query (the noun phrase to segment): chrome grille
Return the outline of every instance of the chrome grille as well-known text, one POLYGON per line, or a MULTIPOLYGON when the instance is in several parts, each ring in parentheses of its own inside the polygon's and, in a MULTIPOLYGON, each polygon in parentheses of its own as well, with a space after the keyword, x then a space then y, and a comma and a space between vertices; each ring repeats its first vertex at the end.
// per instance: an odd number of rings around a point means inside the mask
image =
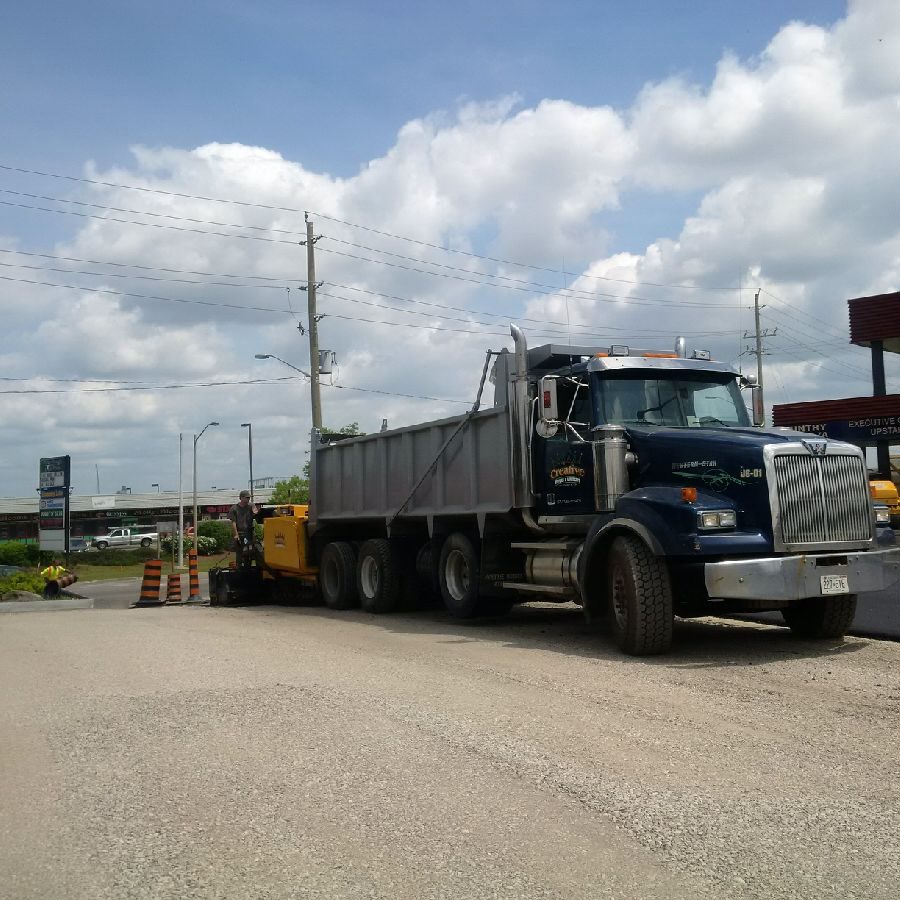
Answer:
POLYGON ((871 509, 866 471, 860 456, 834 454, 815 456, 804 453, 779 453, 773 458, 782 542, 786 545, 805 544, 816 545, 847 542, 865 542, 871 538, 871 509))

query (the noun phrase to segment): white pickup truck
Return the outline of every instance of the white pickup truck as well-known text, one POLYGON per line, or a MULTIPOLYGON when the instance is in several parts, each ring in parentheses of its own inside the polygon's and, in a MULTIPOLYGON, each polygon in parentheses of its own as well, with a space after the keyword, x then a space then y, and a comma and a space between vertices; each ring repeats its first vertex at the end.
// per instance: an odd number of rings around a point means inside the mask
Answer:
POLYGON ((91 544, 99 550, 103 550, 112 547, 138 546, 147 547, 158 541, 158 533, 153 530, 153 526, 132 526, 112 529, 107 535, 95 538, 91 544))

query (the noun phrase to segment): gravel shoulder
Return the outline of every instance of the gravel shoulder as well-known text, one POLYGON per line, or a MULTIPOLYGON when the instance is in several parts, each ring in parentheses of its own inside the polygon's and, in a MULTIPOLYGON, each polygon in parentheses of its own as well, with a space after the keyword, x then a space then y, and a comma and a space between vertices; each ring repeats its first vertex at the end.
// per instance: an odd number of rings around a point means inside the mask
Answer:
POLYGON ((529 605, 505 620, 464 625, 435 614, 378 618, 298 608, 107 610, 4 617, 0 631, 0 678, 9 689, 0 701, 0 868, 17 898, 226 897, 601 897, 894 898, 900 874, 896 736, 900 722, 900 645, 856 638, 825 645, 794 640, 783 628, 712 620, 678 624, 674 653, 647 661, 623 658, 572 609, 529 605))

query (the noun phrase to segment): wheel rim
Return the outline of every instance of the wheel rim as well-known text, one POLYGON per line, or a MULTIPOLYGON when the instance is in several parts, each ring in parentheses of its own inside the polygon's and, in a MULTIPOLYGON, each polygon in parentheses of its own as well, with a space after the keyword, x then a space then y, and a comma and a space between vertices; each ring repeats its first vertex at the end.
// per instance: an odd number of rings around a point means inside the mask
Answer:
POLYGON ((612 607, 617 626, 621 629, 625 628, 627 624, 627 611, 626 586, 624 577, 622 571, 618 567, 613 571, 612 584, 612 607))
POLYGON ((360 568, 360 587, 363 593, 367 598, 371 599, 377 596, 380 582, 380 574, 377 562, 371 557, 367 556, 362 560, 360 568))
POLYGON ((445 568, 445 578, 448 591, 454 600, 459 601, 463 599, 468 591, 470 583, 470 574, 467 562, 463 553, 458 550, 452 550, 448 555, 445 568))

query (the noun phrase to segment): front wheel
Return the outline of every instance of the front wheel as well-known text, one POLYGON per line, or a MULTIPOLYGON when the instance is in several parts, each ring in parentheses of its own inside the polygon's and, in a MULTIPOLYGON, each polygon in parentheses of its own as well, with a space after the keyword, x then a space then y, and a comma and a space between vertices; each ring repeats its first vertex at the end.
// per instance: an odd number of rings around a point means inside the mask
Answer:
POLYGON ((787 608, 782 610, 782 616, 794 635, 801 638, 820 639, 842 638, 851 626, 856 612, 857 602, 857 595, 841 595, 835 596, 807 598, 797 601, 787 608))
POLYGON ((672 644, 674 614, 671 585, 668 570, 663 560, 658 559, 640 539, 630 536, 619 536, 612 541, 607 560, 607 594, 609 598, 611 626, 619 648, 630 655, 652 655, 666 652, 672 644))
POLYGON ((98 550, 105 550, 109 546, 107 542, 103 541, 97 541, 96 546, 98 550))

